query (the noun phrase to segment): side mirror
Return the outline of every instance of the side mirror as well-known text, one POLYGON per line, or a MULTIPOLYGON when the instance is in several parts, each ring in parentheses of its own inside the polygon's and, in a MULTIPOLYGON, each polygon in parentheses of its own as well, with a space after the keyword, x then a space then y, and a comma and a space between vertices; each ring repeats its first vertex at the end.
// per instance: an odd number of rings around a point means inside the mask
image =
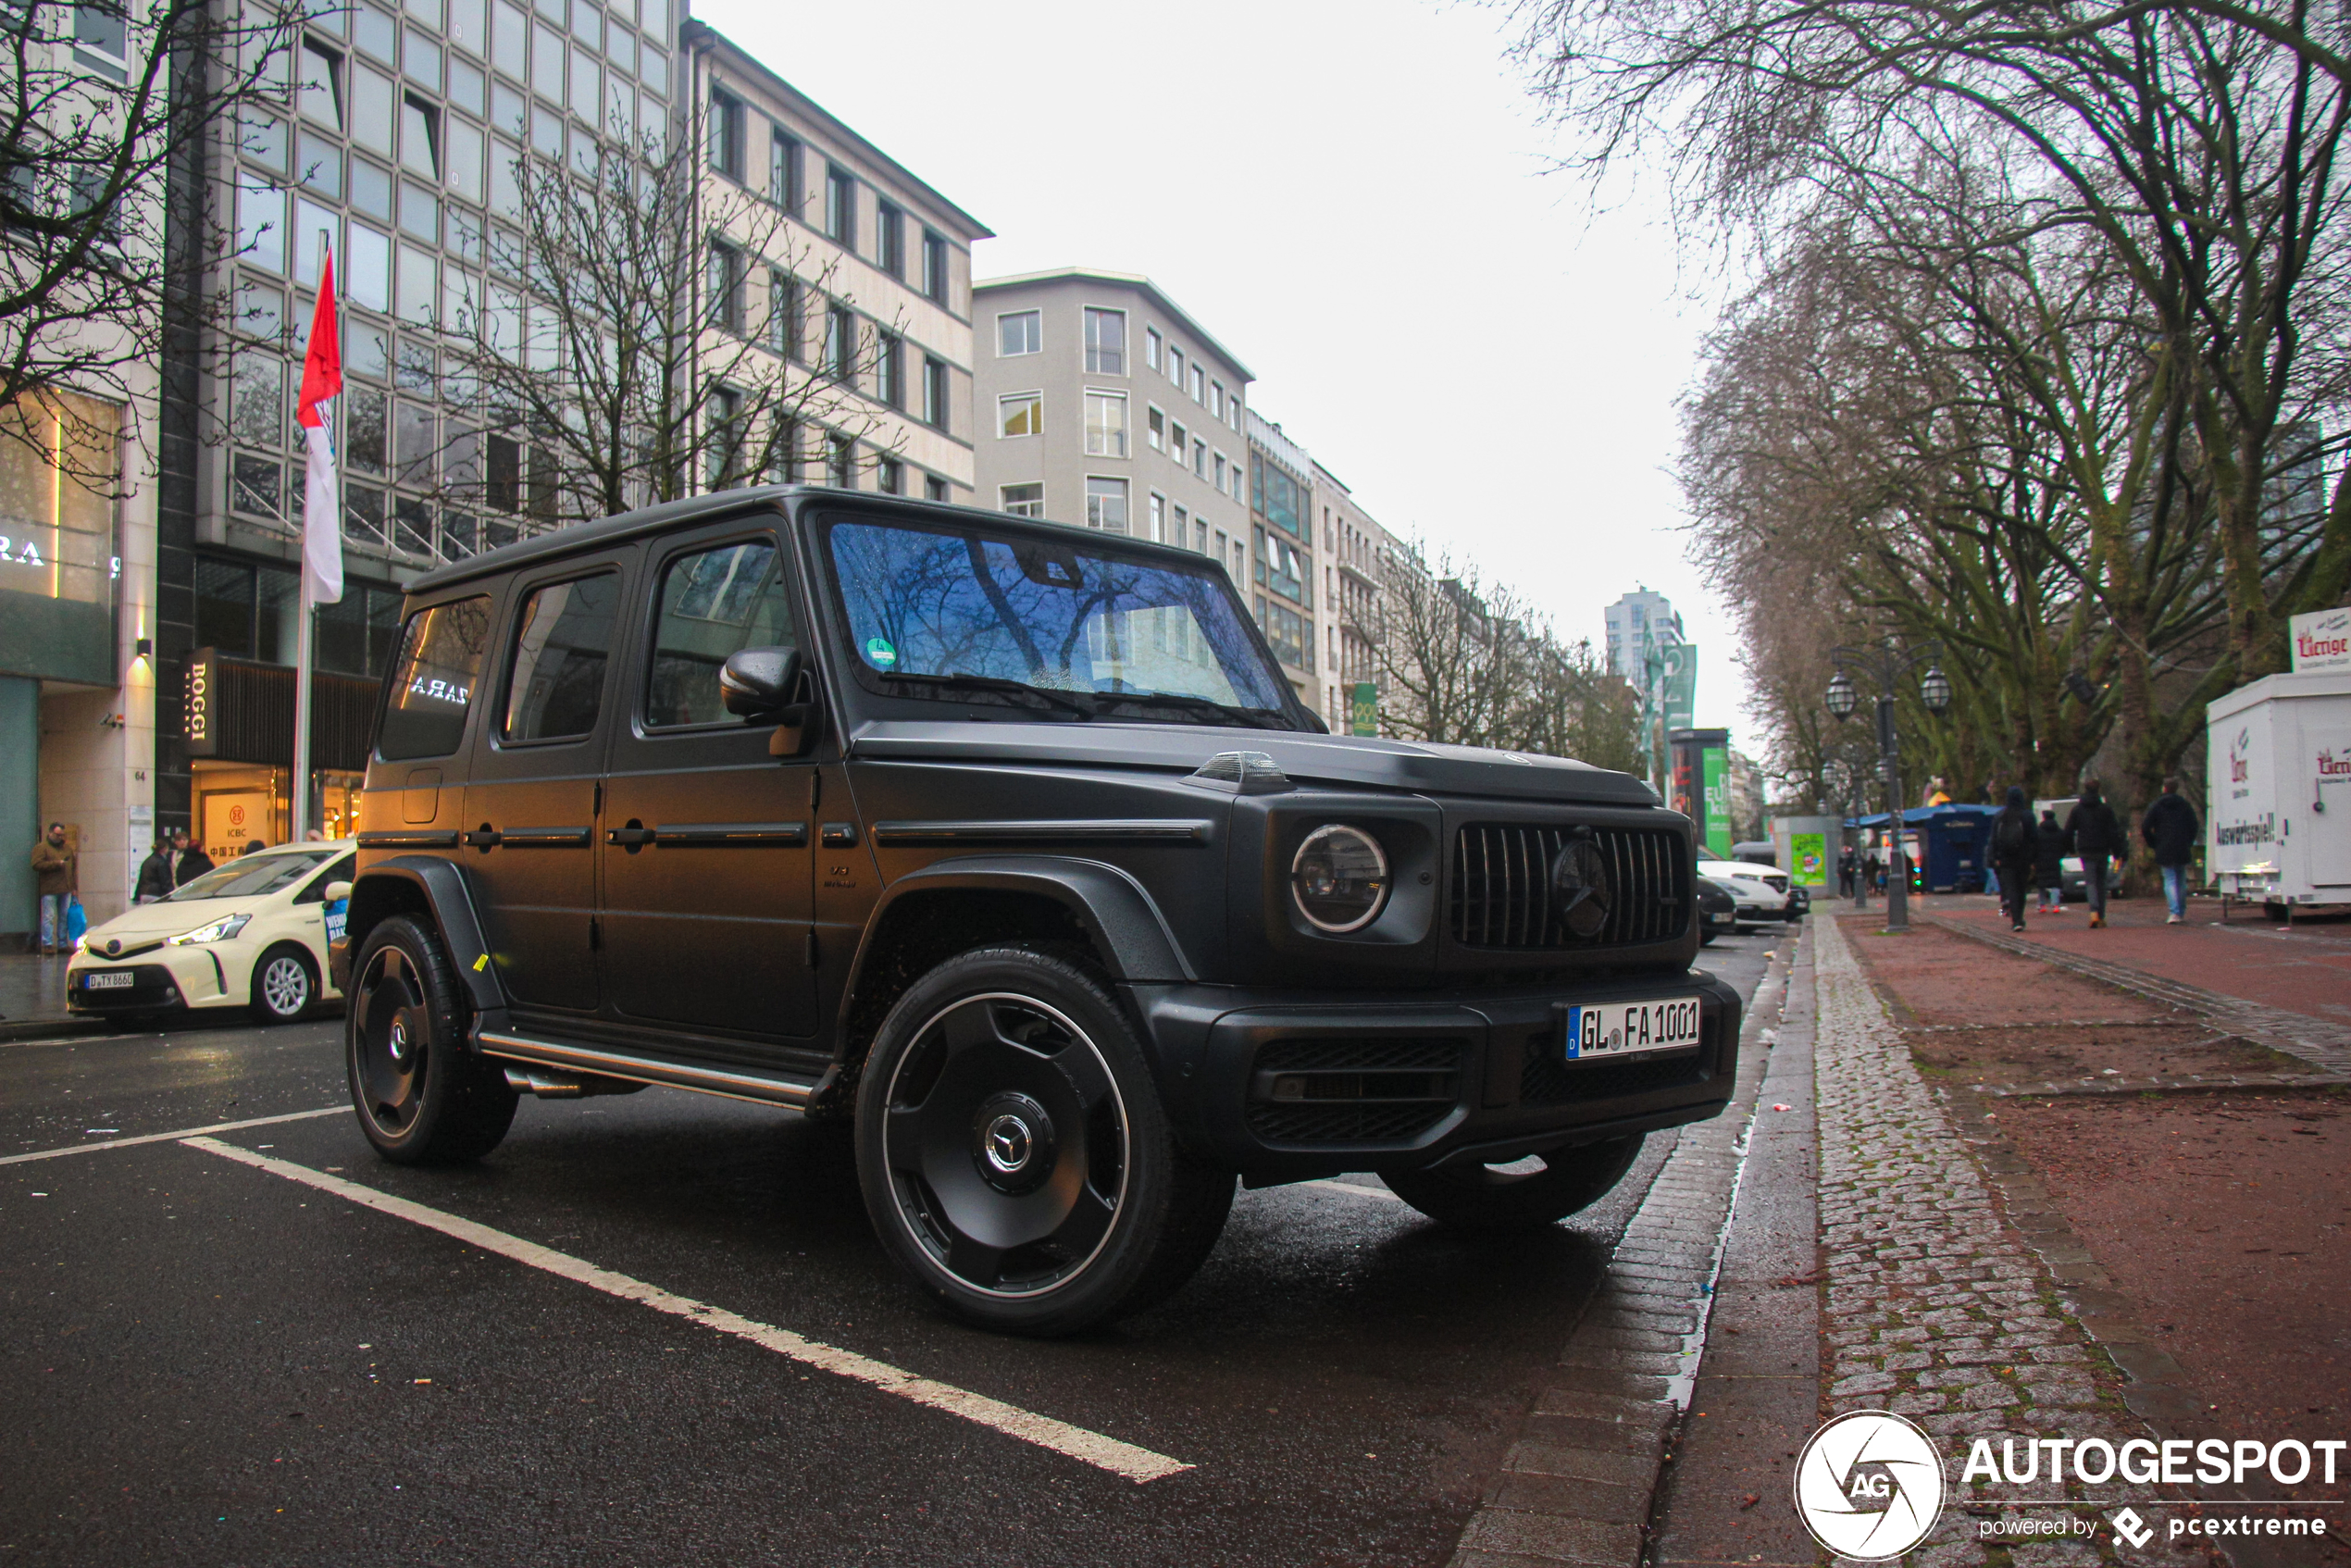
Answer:
POLYGON ((336 880, 327 884, 323 890, 322 901, 328 904, 347 900, 353 891, 353 883, 348 880, 336 880))
POLYGON ((740 650, 725 660, 719 678, 723 703, 728 712, 749 719, 775 715, 790 704, 802 670, 802 653, 797 648, 756 647, 740 650))

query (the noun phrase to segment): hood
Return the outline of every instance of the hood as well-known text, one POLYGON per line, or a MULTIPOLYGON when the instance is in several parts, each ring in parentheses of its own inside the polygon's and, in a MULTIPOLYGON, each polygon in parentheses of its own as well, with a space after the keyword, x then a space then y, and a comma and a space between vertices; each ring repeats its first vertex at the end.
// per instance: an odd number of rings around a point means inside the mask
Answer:
POLYGON ((874 721, 861 726, 851 738, 850 752, 860 759, 1134 767, 1188 773, 1219 753, 1251 750, 1270 755, 1286 775, 1302 783, 1367 786, 1445 796, 1486 796, 1616 806, 1655 806, 1661 803, 1647 784, 1632 776, 1570 760, 1469 747, 1375 738, 1177 725, 1067 723, 874 721))
POLYGON ((104 923, 91 927, 85 939, 93 949, 102 952, 105 940, 118 938, 125 945, 165 939, 199 927, 227 915, 257 911, 262 900, 228 898, 166 902, 136 906, 104 923))

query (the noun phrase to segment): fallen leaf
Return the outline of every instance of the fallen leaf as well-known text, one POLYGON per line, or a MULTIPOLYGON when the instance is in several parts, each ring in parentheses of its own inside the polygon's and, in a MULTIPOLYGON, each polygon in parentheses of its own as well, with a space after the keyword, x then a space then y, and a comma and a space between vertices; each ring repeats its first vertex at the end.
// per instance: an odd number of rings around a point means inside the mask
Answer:
POLYGON ((1750 1493, 1744 1496, 1739 1505, 1740 1511, 1745 1511, 1752 1508, 1760 1502, 1760 1499, 1759 1494, 1750 1493))

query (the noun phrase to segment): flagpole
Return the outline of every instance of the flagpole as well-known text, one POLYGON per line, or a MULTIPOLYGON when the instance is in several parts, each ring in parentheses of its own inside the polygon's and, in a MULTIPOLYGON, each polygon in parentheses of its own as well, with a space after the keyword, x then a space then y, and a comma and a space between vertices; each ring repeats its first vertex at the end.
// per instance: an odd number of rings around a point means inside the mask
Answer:
MULTIPOLYGON (((314 703, 313 676, 316 599, 313 575, 306 566, 300 573, 296 636, 296 674, 291 824, 291 842, 303 842, 311 825, 311 732, 314 703)), ((331 251, 330 231, 321 229, 318 234, 321 262, 319 276, 322 287, 332 287, 331 272, 325 262, 331 251)), ((307 526, 315 520, 305 516, 305 554, 307 526)))

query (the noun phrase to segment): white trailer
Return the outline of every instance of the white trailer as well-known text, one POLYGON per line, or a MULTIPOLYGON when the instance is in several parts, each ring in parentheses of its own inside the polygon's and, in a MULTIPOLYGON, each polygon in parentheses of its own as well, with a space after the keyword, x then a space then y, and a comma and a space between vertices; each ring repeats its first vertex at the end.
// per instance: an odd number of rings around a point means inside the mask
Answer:
POLYGON ((2235 900, 2257 902, 2290 920, 2297 906, 2351 903, 2351 669, 2269 676, 2208 704, 2208 865, 2227 906, 2235 900))

